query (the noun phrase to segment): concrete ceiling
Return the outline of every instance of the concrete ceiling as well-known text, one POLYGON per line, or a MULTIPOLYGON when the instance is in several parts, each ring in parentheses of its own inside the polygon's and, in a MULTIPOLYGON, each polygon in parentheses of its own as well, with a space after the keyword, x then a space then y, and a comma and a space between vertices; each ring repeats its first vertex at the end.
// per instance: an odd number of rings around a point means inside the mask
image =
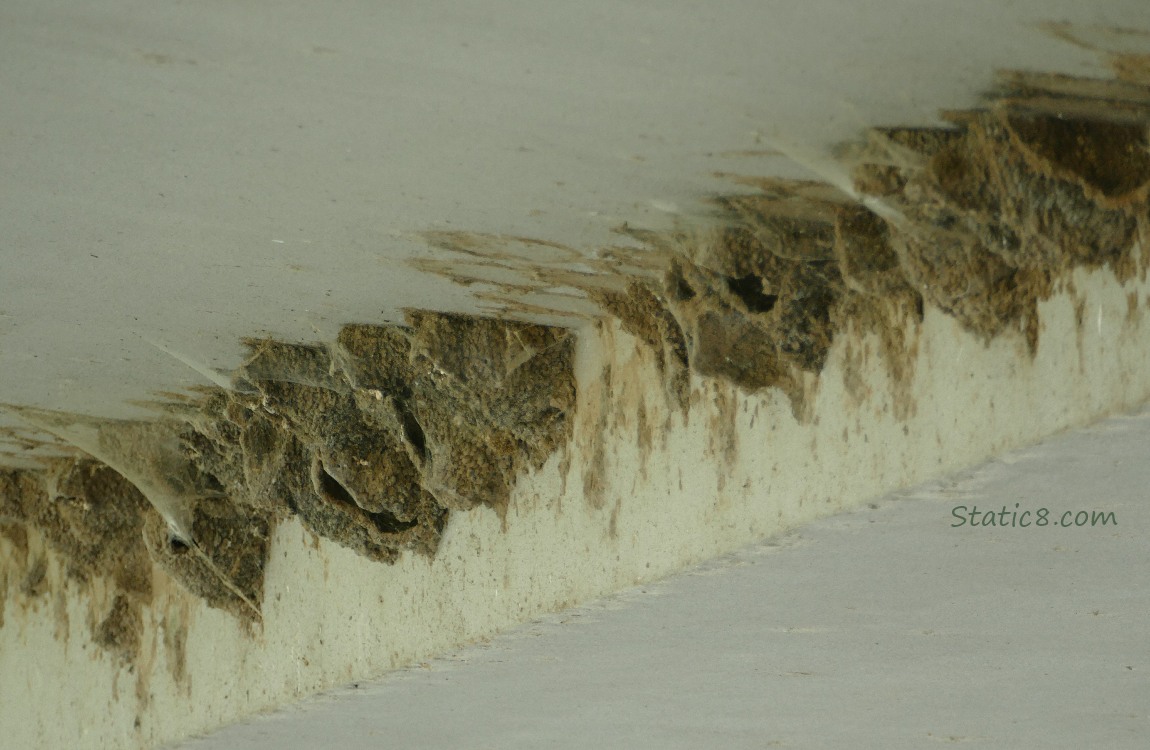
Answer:
POLYGON ((834 171, 827 149, 873 124, 935 124, 938 109, 973 105, 1001 67, 1107 75, 1095 47, 1147 44, 1147 37, 1107 31, 1107 27, 1150 28, 1150 8, 1141 0, 1031 2, 890 0, 706 3, 589 1, 560 4, 496 0, 480 3, 270 2, 8 0, 0 15, 0 401, 115 417, 136 414, 128 400, 208 382, 161 346, 206 366, 230 368, 238 364, 240 337, 270 335, 293 340, 330 338, 343 322, 395 320, 404 306, 473 310, 468 291, 408 267, 408 259, 431 252, 415 233, 440 228, 545 238, 584 251, 622 241, 611 230, 622 223, 655 228, 703 217, 708 195, 740 188, 716 173, 796 175, 834 171), (1071 23, 1081 45, 1055 38, 1043 22, 1071 23))

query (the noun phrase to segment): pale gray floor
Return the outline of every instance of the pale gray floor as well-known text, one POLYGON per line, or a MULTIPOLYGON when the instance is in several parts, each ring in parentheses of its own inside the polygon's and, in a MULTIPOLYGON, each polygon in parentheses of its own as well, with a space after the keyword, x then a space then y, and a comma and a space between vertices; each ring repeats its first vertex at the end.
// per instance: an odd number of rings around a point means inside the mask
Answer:
POLYGON ((1150 410, 1059 437, 944 481, 891 496, 865 510, 829 519, 659 583, 536 622, 503 637, 368 686, 360 685, 186 745, 187 750, 344 747, 449 748, 770 748, 923 748, 937 742, 1008 748, 1145 748, 1150 740, 1150 588, 1150 545, 1150 410), (1016 510, 1049 509, 1051 521, 1068 511, 1111 511, 1118 525, 1082 527, 953 528, 955 506, 1016 510))

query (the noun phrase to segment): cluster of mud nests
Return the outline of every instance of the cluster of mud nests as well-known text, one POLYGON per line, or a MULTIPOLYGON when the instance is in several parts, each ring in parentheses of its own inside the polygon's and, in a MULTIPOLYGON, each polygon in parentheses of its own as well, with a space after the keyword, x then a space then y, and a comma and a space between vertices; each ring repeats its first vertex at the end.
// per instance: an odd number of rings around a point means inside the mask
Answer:
MULTIPOLYGON (((987 109, 947 113, 951 128, 875 128, 863 142, 844 146, 837 157, 851 168, 851 185, 745 178, 739 181, 759 188, 758 194, 718 197, 724 220, 717 229, 654 234, 623 230, 663 252, 664 273, 631 282, 625 290, 587 289, 630 331, 657 351, 675 394, 685 400, 688 372, 730 380, 748 390, 776 386, 787 392, 800 415, 804 381, 821 370, 834 336, 852 324, 880 334, 895 382, 907 378, 908 329, 930 304, 958 320, 966 330, 986 340, 1010 330, 1020 331, 1034 353, 1039 338, 1037 306, 1074 267, 1109 267, 1121 282, 1145 271, 1145 256, 1136 250, 1150 242, 1147 194, 1150 189, 1150 88, 1145 80, 1093 81, 1060 76, 1011 73, 1000 75, 1001 88, 987 109)), ((615 260, 635 253, 616 251, 615 260)))
POLYGON ((27 527, 35 527, 68 562, 70 575, 84 581, 97 574, 111 578, 126 606, 149 598, 153 562, 205 601, 247 619, 258 620, 270 531, 278 521, 293 515, 307 528, 376 561, 393 562, 404 549, 433 555, 449 512, 481 505, 504 509, 515 477, 526 468, 539 466, 568 436, 569 414, 574 405, 573 336, 563 329, 427 312, 410 312, 405 326, 347 325, 331 345, 299 345, 267 340, 248 342, 250 355, 225 388, 214 389, 198 400, 167 405, 165 418, 150 423, 101 420, 35 409, 9 407, 26 421, 82 449, 91 459, 57 461, 40 472, 0 472, 0 534, 25 547, 27 527))
MULTIPOLYGON (((723 379, 750 391, 778 387, 790 396, 801 418, 804 386, 820 374, 835 336, 852 326, 880 335, 895 384, 908 380, 914 331, 927 306, 940 309, 984 340, 1012 330, 1034 350, 1039 346, 1037 307, 1075 267, 1108 267, 1122 281, 1145 271, 1150 183, 1150 64, 1123 58, 1115 81, 1009 72, 984 109, 946 114, 951 128, 878 128, 837 155, 851 170, 850 185, 743 178, 759 191, 718 198, 720 221, 673 233, 621 229, 644 246, 602 252, 601 261, 531 269, 534 287, 512 289, 521 297, 549 284, 581 289, 600 317, 613 317, 657 356, 670 402, 688 408, 691 375, 723 379)), ((302 345, 266 340, 249 342, 250 355, 225 384, 196 400, 173 403, 156 423, 118 422, 12 407, 25 421, 78 447, 90 458, 55 462, 39 472, 0 472, 0 534, 18 549, 33 528, 68 561, 70 576, 112 580, 116 592, 111 612, 94 626, 95 641, 119 653, 129 652, 139 605, 150 597, 154 564, 211 604, 258 620, 270 530, 287 516, 373 560, 391 562, 405 549, 433 555, 449 512, 481 505, 504 508, 517 475, 544 462, 569 436, 575 393, 572 329, 412 310, 403 325, 349 325, 329 344, 302 345)), ((430 234, 433 244, 493 259, 509 238, 430 234)), ((556 246, 517 238, 541 251, 556 246)))

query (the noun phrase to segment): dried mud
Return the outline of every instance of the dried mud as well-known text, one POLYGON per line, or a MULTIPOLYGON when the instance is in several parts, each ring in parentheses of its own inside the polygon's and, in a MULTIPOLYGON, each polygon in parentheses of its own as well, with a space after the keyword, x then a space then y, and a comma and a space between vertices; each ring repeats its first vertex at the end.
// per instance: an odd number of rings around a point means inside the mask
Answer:
MULTIPOLYGON (((741 177, 755 192, 716 197, 709 221, 666 233, 619 227, 627 243, 592 255, 529 238, 436 232, 425 238, 450 257, 419 264, 464 283, 480 283, 498 318, 410 310, 403 325, 347 324, 333 342, 312 345, 252 339, 247 358, 223 386, 165 406, 156 422, 130 423, 12 407, 32 425, 80 448, 88 457, 47 462, 43 471, 0 472, 0 536, 23 572, 0 577, 7 590, 34 596, 43 586, 43 561, 27 556, 27 533, 40 533, 79 582, 102 578, 112 582, 111 606, 91 623, 93 641, 129 663, 140 647, 140 607, 152 597, 153 569, 159 567, 196 596, 253 624, 259 621, 268 540, 275 525, 288 517, 372 560, 392 563, 405 550, 433 556, 450 512, 485 506, 503 512, 517 478, 570 440, 575 402, 573 323, 612 318, 655 357, 667 401, 687 413, 695 377, 751 392, 777 387, 790 398, 796 419, 810 419, 810 397, 837 337, 878 337, 898 418, 914 414, 912 391, 919 324, 929 308, 940 310, 982 340, 1013 334, 1034 353, 1041 344, 1037 307, 1077 268, 1109 268, 1120 281, 1145 272, 1150 184, 1150 83, 1142 60, 1115 58, 1116 81, 1006 71, 983 109, 947 114, 951 128, 876 128, 837 155, 851 169, 850 185, 741 177), (559 321, 553 326, 515 320, 532 317, 559 321)), ((584 462, 583 490, 590 503, 603 504, 600 475, 608 461, 599 441, 584 462)), ((852 398, 866 400, 857 356, 847 351, 844 382, 852 398)), ((1136 295, 1129 297, 1129 317, 1142 315, 1136 295)), ((649 429, 645 410, 637 416, 640 434, 649 429)))
POLYGON ((28 531, 39 534, 64 563, 67 578, 82 586, 101 578, 113 593, 111 609, 89 623, 94 641, 126 663, 134 661, 140 649, 141 606, 150 601, 153 593, 152 563, 142 542, 144 528, 150 517, 159 517, 136 488, 114 470, 93 460, 59 461, 41 472, 0 472, 0 537, 16 551, 15 557, 28 569, 18 588, 25 597, 34 598, 45 593, 38 584, 45 579, 46 562, 42 557, 28 561, 28 531))
POLYGON ((588 295, 657 355, 675 398, 685 409, 686 372, 726 380, 748 391, 778 387, 790 397, 795 415, 804 418, 810 377, 820 374, 833 339, 845 331, 879 337, 899 417, 914 413, 910 392, 919 323, 928 306, 941 310, 983 341, 1011 332, 1022 337, 1033 355, 1039 345, 1038 303, 1051 295, 1075 268, 1109 268, 1120 282, 1145 273, 1150 183, 1150 86, 1132 61, 1118 57, 1113 64, 1125 76, 1117 82, 1005 71, 983 110, 947 113, 950 128, 874 128, 862 142, 844 145, 837 156, 851 168, 850 192, 821 183, 740 177, 738 182, 758 188, 757 194, 717 197, 716 227, 659 234, 620 229, 643 246, 615 250, 615 258, 646 254, 663 259, 662 273, 632 281, 624 291, 601 291, 602 284, 585 286, 588 295))
POLYGON ((54 462, 38 472, 12 471, 0 475, 0 532, 11 542, 30 530, 42 534, 80 582, 102 575, 115 587, 110 611, 92 626, 93 641, 129 661, 139 648, 140 606, 151 599, 153 565, 164 571, 190 593, 253 624, 259 621, 269 537, 275 524, 292 515, 313 532, 380 562, 393 562, 403 550, 433 555, 449 512, 482 505, 503 511, 517 475, 542 463, 568 436, 568 414, 574 405, 573 338, 565 329, 413 310, 404 326, 347 325, 330 345, 304 345, 262 340, 248 341, 249 357, 231 376, 232 387, 211 389, 201 399, 163 405, 159 421, 135 423, 12 407, 16 415, 97 457, 54 462))

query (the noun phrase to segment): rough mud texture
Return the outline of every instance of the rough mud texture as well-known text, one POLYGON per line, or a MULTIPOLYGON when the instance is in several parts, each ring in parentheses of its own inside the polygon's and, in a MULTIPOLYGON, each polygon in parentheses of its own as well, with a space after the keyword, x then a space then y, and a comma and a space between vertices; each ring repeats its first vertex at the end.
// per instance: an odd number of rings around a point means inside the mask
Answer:
POLYGON ((970 330, 987 339, 1013 326, 1026 331, 1031 347, 1037 346, 1036 304, 1072 266, 1110 267, 1121 280, 1133 274, 1130 251, 1144 228, 1150 157, 1146 150, 1146 127, 1038 114, 1019 114, 1004 104, 985 111, 951 115, 958 129, 942 134, 894 130, 878 131, 860 155, 858 189, 871 193, 891 209, 892 242, 908 280, 931 303, 954 316, 970 330))
MULTIPOLYGON (((97 614, 89 623, 94 641, 125 662, 134 661, 140 646, 141 606, 150 601, 153 593, 152 564, 142 542, 142 529, 149 519, 160 519, 138 490, 109 467, 90 460, 67 461, 61 460, 41 472, 0 472, 0 536, 27 555, 27 533, 39 533, 65 564, 67 578, 82 586, 100 577, 113 592, 111 609, 97 614)), ((43 579, 44 561, 30 565, 22 587, 25 594, 37 595, 37 579, 43 579)))
MULTIPOLYGON (((91 623, 93 641, 129 663, 136 657, 140 638, 140 606, 151 599, 153 565, 164 571, 192 594, 253 624, 259 622, 269 538, 277 521, 295 515, 306 528, 377 561, 393 562, 404 549, 433 555, 449 511, 484 505, 503 511, 517 475, 539 465, 568 437, 568 415, 575 401, 571 335, 563 329, 428 312, 412 312, 403 326, 347 325, 331 345, 304 345, 265 340, 248 341, 250 356, 232 375, 232 388, 208 390, 200 400, 164 404, 159 421, 135 423, 19 408, 9 410, 97 458, 57 461, 41 470, 0 473, 0 535, 15 545, 30 531, 42 534, 81 584, 100 576, 113 585, 110 607, 91 623)), ((35 593, 44 574, 29 563, 22 589, 35 593)))
POLYGON ((778 387, 790 397, 796 416, 803 416, 811 380, 822 370, 835 334, 849 323, 880 334, 891 355, 893 380, 902 385, 909 381, 907 340, 922 315, 921 297, 902 274, 887 223, 843 194, 820 183, 760 179, 752 181, 761 193, 716 199, 722 217, 719 228, 665 235, 626 231, 667 260, 662 277, 635 281, 622 293, 590 292, 631 333, 658 353, 665 373, 675 380, 669 391, 682 408, 687 408, 688 372, 731 382, 749 392, 778 387))
POLYGON ((567 330, 457 315, 412 311, 405 326, 347 325, 331 346, 289 344, 272 341, 251 341, 251 356, 235 374, 235 390, 216 392, 184 417, 190 429, 184 436, 196 464, 220 483, 224 495, 253 515, 296 515, 307 528, 371 558, 391 562, 405 548, 433 554, 448 511, 482 505, 504 509, 516 476, 525 469, 538 467, 567 436, 567 415, 573 406, 572 339, 567 330))
POLYGON ((718 198, 721 228, 667 236, 624 230, 667 260, 662 278, 633 283, 624 293, 592 295, 632 333, 667 359, 666 351, 685 352, 678 369, 727 380, 749 391, 778 386, 790 396, 797 416, 804 414, 804 383, 821 371, 832 340, 844 330, 879 336, 895 396, 895 410, 904 416, 914 411, 909 391, 918 325, 928 304, 944 311, 985 341, 1010 330, 1021 333, 1033 353, 1039 344, 1037 308, 1076 267, 1109 268, 1121 282, 1146 270, 1138 248, 1149 240, 1148 193, 1150 189, 1150 88, 1135 62, 1122 57, 1115 65, 1124 78, 1110 81, 1007 72, 984 110, 949 113, 952 129, 876 128, 863 143, 844 145, 841 156, 852 168, 855 197, 818 183, 739 178, 759 188, 759 194, 718 198))

